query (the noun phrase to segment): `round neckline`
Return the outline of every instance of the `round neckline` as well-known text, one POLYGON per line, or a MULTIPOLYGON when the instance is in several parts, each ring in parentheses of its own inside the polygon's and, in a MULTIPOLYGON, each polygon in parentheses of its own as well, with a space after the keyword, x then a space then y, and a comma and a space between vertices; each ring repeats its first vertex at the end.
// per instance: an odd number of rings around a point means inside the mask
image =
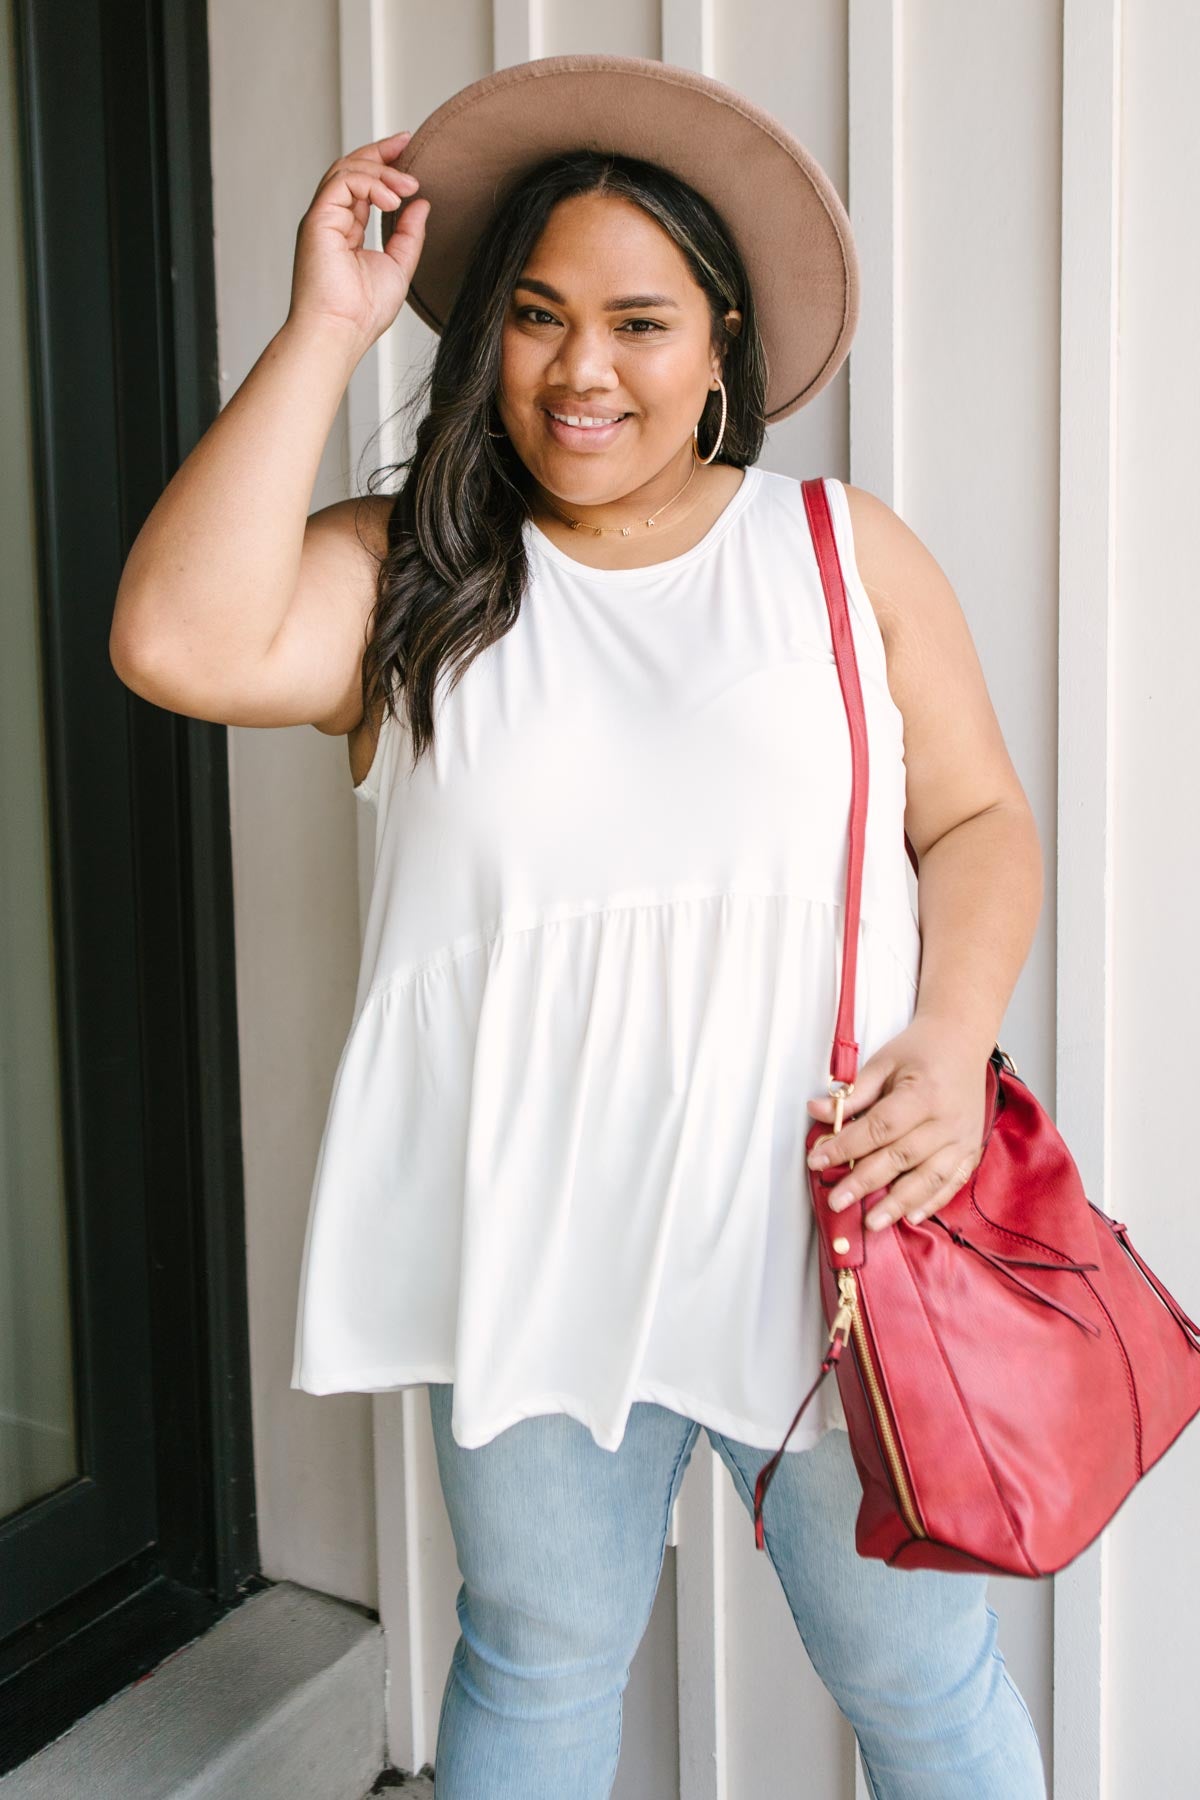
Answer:
POLYGON ((527 537, 541 556, 581 578, 604 585, 619 586, 651 580, 659 576, 673 573, 701 557, 725 532, 743 510, 760 482, 762 471, 757 465, 745 465, 741 482, 730 499, 702 537, 688 549, 676 555, 637 567, 607 569, 593 567, 567 554, 528 516, 525 522, 527 537))

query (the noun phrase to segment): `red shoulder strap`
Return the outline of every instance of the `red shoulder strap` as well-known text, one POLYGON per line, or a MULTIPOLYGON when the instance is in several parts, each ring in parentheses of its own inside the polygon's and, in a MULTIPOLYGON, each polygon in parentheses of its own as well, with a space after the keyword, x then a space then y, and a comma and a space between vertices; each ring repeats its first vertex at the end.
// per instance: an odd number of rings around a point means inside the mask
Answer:
MULTIPOLYGON (((825 484, 821 478, 800 483, 820 572, 851 741, 852 773, 841 984, 830 1066, 831 1080, 852 1082, 857 1071, 859 1047, 853 1036, 856 969, 869 776, 868 735, 846 593, 825 484)), ((915 872, 918 868, 917 858, 906 832, 903 841, 915 872)))

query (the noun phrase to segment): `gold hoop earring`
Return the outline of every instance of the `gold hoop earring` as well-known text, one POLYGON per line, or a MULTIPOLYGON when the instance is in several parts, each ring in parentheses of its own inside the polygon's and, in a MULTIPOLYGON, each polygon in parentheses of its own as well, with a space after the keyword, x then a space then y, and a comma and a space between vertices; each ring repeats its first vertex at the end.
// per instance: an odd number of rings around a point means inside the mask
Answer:
POLYGON ((693 430, 693 437, 696 457, 699 462, 706 464, 711 463, 716 456, 722 442, 727 418, 727 399, 725 385, 719 376, 717 379, 721 394, 721 421, 717 439, 707 457, 700 457, 698 451, 698 432, 699 420, 693 430))

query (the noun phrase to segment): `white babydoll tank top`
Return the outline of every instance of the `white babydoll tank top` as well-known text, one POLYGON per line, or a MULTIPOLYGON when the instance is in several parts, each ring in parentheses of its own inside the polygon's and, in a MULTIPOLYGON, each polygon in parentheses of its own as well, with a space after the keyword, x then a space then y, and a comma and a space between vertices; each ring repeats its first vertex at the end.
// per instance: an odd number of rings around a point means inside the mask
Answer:
MULTIPOLYGON (((826 1092, 840 976, 851 770, 848 730, 820 578, 798 480, 752 466, 723 512, 693 548, 646 568, 596 570, 579 563, 526 520, 530 578, 515 626, 478 656, 450 695, 439 678, 435 744, 413 773, 407 722, 384 719, 370 773, 354 792, 376 810, 375 862, 356 999, 320 1142, 303 1252, 292 1386, 317 1395, 453 1381, 453 1437, 473 1448, 528 1415, 562 1411, 585 1423, 599 1447, 619 1447, 633 1401, 654 1401, 768 1452, 780 1444, 828 1346, 804 1156, 808 1098, 826 1092)), ((843 484, 826 478, 867 716, 870 773, 855 1015, 861 1062, 912 1020, 921 947, 904 846, 903 719, 887 688, 884 642, 856 565, 843 484)), ((787 1445, 800 1450, 846 1419, 830 1379, 787 1445)))

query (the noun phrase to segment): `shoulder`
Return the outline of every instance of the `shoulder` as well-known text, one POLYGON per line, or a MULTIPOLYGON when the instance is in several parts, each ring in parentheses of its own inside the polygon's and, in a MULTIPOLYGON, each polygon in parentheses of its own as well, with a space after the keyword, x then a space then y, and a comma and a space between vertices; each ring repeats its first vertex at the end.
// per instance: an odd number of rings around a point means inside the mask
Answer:
POLYGON ((310 514, 306 522, 305 551, 307 555, 339 564, 350 574, 367 575, 367 582, 387 553, 389 521, 396 498, 390 495, 360 495, 334 502, 310 514))
POLYGON ((869 491, 843 483, 851 521, 854 558, 860 580, 877 614, 886 650, 888 684, 903 719, 908 802, 906 828, 919 856, 952 825, 999 803, 1028 804, 1006 746, 964 610, 947 575, 926 545, 886 502, 869 491))
MULTIPOLYGON (((871 491, 841 480, 826 477, 827 483, 844 493, 849 520, 853 569, 866 590, 886 644, 928 606, 939 582, 942 586, 943 602, 950 586, 934 558, 915 533, 889 504, 871 491)), ((763 488, 781 504, 793 509, 798 503, 799 484, 794 477, 763 469, 763 488)))
POLYGON ((311 722, 326 735, 350 734, 362 720, 360 681, 363 648, 377 599, 380 567, 387 555, 389 523, 396 497, 388 495, 360 495, 337 501, 311 514, 306 524, 297 589, 286 623, 288 632, 299 645, 302 632, 316 633, 322 622, 337 619, 346 632, 344 685, 335 709, 311 722))
POLYGON ((850 518, 855 563, 862 584, 873 606, 888 652, 921 640, 927 649, 945 634, 962 624, 962 611, 948 577, 924 542, 887 502, 867 489, 842 482, 850 518))
POLYGON ((367 494, 350 498, 329 510, 342 513, 340 522, 349 537, 353 537, 372 557, 381 561, 387 554, 389 523, 396 499, 394 495, 367 494))

